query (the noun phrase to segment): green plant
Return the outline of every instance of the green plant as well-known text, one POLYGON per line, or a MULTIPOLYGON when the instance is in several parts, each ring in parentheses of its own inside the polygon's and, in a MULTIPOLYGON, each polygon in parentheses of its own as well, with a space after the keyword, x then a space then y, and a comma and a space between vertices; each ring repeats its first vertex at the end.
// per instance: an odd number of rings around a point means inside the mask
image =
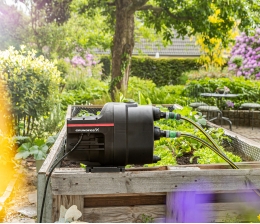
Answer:
POLYGON ((226 216, 222 221, 224 223, 240 223, 241 221, 241 217, 240 216, 234 217, 227 213, 226 216))
POLYGON ((189 71, 185 73, 187 76, 189 81, 190 80, 199 80, 207 77, 210 78, 220 78, 231 77, 234 75, 226 68, 222 68, 213 66, 209 66, 207 69, 203 67, 197 70, 195 70, 189 71))
MULTIPOLYGON (((224 161, 210 149, 205 146, 200 142, 191 138, 184 137, 174 138, 175 139, 162 138, 155 142, 155 150, 154 154, 160 156, 162 160, 154 164, 150 164, 147 166, 170 165, 175 165, 177 158, 181 157, 187 154, 191 155, 190 156, 190 162, 192 163, 194 158, 197 158, 197 162, 202 164, 209 163, 220 163, 224 161)), ((173 112, 179 113, 183 116, 190 118, 195 121, 201 125, 203 125, 208 133, 217 143, 223 151, 232 161, 236 162, 241 161, 241 158, 229 152, 226 152, 222 146, 223 141, 229 141, 229 137, 225 136, 224 132, 222 128, 214 128, 206 129, 205 124, 205 119, 199 114, 195 111, 188 107, 184 107, 183 109, 177 109, 173 112)), ((174 120, 167 120, 163 119, 155 122, 155 126, 159 127, 163 130, 170 130, 177 131, 183 133, 188 133, 204 140, 208 141, 206 137, 199 130, 189 123, 181 120, 178 121, 174 120)))
POLYGON ((152 216, 144 214, 142 214, 141 218, 141 222, 144 223, 153 223, 154 222, 154 218, 152 216))
MULTIPOLYGON (((44 160, 47 156, 47 154, 51 145, 53 145, 57 137, 58 136, 50 136, 46 141, 46 142, 42 139, 37 139, 33 140, 30 138, 22 139, 27 141, 23 143, 22 143, 18 149, 17 148, 18 153, 15 155, 15 159, 25 159, 30 156, 33 156, 35 160, 44 160)), ((20 137, 17 138, 20 139, 20 137)))
POLYGON ((39 138, 46 138, 51 135, 54 135, 59 132, 63 125, 64 125, 65 119, 64 119, 66 112, 66 110, 63 111, 61 107, 61 103, 56 103, 58 104, 54 105, 53 109, 50 113, 49 111, 45 116, 38 117, 40 118, 36 121, 35 122, 35 127, 31 134, 32 137, 34 138, 38 137, 39 138))
POLYGON ((91 116, 95 116, 96 115, 85 110, 81 110, 77 115, 77 117, 91 116))
POLYGON ((34 128, 35 121, 41 116, 45 115, 52 109, 56 102, 58 92, 59 90, 60 74, 54 64, 47 60, 42 56, 36 58, 36 52, 32 51, 25 51, 23 46, 20 51, 17 51, 11 47, 8 50, 0 52, 0 76, 5 82, 11 99, 13 116, 16 129, 16 135, 29 135, 34 128))

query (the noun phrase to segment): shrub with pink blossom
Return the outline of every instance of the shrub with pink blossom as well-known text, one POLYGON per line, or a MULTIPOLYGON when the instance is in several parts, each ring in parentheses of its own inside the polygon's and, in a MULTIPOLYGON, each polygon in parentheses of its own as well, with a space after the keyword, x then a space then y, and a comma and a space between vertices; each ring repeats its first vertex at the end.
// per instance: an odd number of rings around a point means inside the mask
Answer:
POLYGON ((85 57, 84 58, 78 55, 74 56, 70 61, 71 64, 75 66, 80 66, 87 67, 92 66, 97 64, 97 62, 95 60, 93 55, 89 53, 86 53, 85 57))
POLYGON ((231 57, 228 63, 230 71, 234 71, 236 76, 243 76, 246 78, 251 78, 260 79, 260 29, 258 28, 255 33, 254 36, 248 36, 244 33, 243 33, 236 39, 236 43, 231 52, 231 57))

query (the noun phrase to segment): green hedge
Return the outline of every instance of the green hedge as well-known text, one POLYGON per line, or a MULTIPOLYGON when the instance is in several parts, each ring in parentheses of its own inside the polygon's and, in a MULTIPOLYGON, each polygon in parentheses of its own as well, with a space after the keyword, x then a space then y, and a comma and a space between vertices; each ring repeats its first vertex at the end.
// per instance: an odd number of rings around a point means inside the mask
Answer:
MULTIPOLYGON (((144 79, 149 79, 153 81, 157 86, 184 84, 187 78, 184 75, 184 73, 193 70, 198 70, 201 66, 197 59, 193 58, 182 59, 174 58, 155 59, 155 58, 132 57, 131 68, 131 76, 135 76, 144 79)), ((102 56, 100 62, 103 63, 103 76, 108 76, 111 70, 110 63, 110 57, 106 56, 102 56)))
POLYGON ((193 59, 187 58, 189 59, 168 58, 164 59, 146 58, 133 57, 132 60, 131 71, 131 75, 139 77, 143 79, 150 79, 158 86, 184 84, 187 78, 183 74, 191 70, 198 70, 201 66, 197 59, 191 58, 193 59))
POLYGON ((108 77, 110 75, 111 71, 111 57, 109 56, 102 56, 100 59, 100 63, 104 64, 102 66, 102 77, 101 75, 102 80, 106 79, 106 77, 108 77))

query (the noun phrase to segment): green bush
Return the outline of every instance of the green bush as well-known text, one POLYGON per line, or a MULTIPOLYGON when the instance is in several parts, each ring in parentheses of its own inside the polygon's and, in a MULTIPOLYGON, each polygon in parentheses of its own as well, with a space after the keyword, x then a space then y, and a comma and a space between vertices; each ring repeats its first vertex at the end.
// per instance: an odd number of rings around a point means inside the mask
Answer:
POLYGON ((1 79, 5 80, 12 104, 12 111, 16 129, 16 135, 29 135, 33 129, 35 121, 41 116, 45 115, 50 111, 51 111, 56 102, 57 95, 59 90, 60 74, 54 64, 44 58, 43 56, 37 57, 36 56, 34 51, 23 51, 24 47, 20 47, 23 50, 17 51, 12 47, 7 50, 0 52, 0 71, 1 79))
POLYGON ((101 99, 106 95, 108 94, 108 84, 102 81, 92 78, 86 78, 78 77, 78 79, 75 78, 73 81, 71 78, 69 84, 67 83, 65 90, 61 95, 61 100, 62 110, 66 112, 68 105, 86 105, 96 99, 101 99), (82 80, 82 82, 79 81, 82 80), (75 88, 72 87, 74 86, 75 88))
POLYGON ((209 78, 217 78, 215 79, 222 78, 230 77, 234 76, 228 69, 227 67, 221 67, 223 68, 218 67, 210 66, 207 69, 203 68, 198 69, 200 70, 195 70, 187 72, 186 74, 188 78, 188 80, 200 80, 200 79, 208 77, 209 78))
POLYGON ((148 79, 153 81, 157 86, 172 85, 181 84, 185 84, 187 78, 185 75, 185 73, 191 70, 198 70, 201 66, 197 59, 178 59, 174 58, 160 59, 146 58, 132 57, 131 68, 131 76, 136 76, 143 79, 148 79))

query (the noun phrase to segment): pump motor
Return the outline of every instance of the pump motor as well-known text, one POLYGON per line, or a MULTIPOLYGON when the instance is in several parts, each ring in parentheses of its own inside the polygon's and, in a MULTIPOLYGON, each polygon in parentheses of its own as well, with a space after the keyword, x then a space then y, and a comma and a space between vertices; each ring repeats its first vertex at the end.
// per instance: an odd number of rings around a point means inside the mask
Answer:
POLYGON ((145 164, 154 163, 160 160, 160 158, 153 155, 154 147, 154 140, 157 140, 168 134, 154 126, 154 121, 167 116, 166 112, 162 112, 157 108, 150 105, 140 106, 135 103, 106 103, 102 109, 99 115, 83 117, 72 117, 67 119, 67 136, 66 151, 68 152, 78 143, 77 147, 66 157, 70 160, 80 162, 89 166, 99 166, 103 167, 118 166, 124 166, 128 164, 145 164), (79 138, 83 134, 81 141, 78 144, 79 138))

